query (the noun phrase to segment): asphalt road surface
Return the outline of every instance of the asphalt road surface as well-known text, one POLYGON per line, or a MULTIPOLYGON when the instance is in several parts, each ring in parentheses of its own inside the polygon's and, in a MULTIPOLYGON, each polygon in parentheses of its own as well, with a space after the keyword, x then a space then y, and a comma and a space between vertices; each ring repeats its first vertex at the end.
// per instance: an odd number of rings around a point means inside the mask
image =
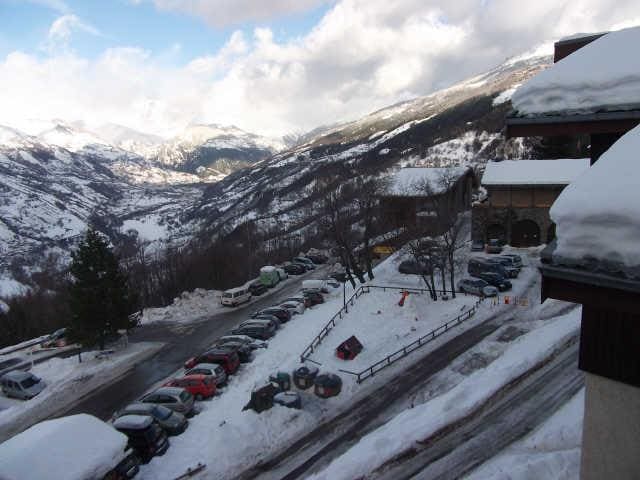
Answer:
POLYGON ((88 413, 104 420, 109 419, 114 412, 137 399, 156 383, 174 374, 187 359, 206 350, 216 339, 225 334, 239 323, 248 318, 249 314, 261 308, 273 305, 279 299, 283 299, 298 291, 303 279, 322 278, 327 275, 328 266, 322 266, 304 275, 290 277, 282 287, 275 291, 269 291, 253 303, 211 316, 190 324, 175 324, 161 323, 146 325, 135 329, 129 336, 129 342, 151 341, 167 343, 155 355, 136 365, 117 381, 91 393, 58 416, 80 413, 88 413))

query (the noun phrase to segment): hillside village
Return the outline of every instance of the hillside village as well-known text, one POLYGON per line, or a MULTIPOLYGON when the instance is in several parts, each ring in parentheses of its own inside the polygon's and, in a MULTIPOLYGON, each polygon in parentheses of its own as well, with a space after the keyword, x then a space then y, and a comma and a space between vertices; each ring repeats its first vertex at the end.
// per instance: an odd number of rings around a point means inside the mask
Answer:
POLYGON ((554 58, 515 58, 483 75, 425 97, 381 110, 358 121, 326 129, 290 148, 234 129, 214 127, 225 135, 206 139, 201 150, 185 141, 154 147, 154 162, 122 144, 110 161, 91 144, 62 146, 44 138, 0 129, 0 172, 7 196, 0 224, 3 252, 0 320, 7 326, 0 356, 0 478, 279 479, 531 479, 632 479, 640 476, 639 253, 636 240, 640 235, 637 155, 640 150, 640 62, 631 49, 640 42, 640 26, 604 33, 575 35, 556 41, 554 58), (123 324, 98 333, 103 346, 74 339, 76 324, 50 323, 51 334, 18 323, 63 296, 52 286, 40 304, 36 292, 57 278, 45 265, 77 265, 87 244, 89 224, 137 293, 123 324), (29 182, 48 162, 69 178, 60 188, 29 182), (117 172, 145 171, 145 164, 162 178, 178 174, 180 184, 126 180, 117 172), (101 223, 89 221, 104 196, 114 212, 101 223), (32 252, 42 263, 23 264, 32 252), (216 162, 208 162, 206 151, 216 151, 216 162), (99 180, 82 181, 88 170, 99 180))

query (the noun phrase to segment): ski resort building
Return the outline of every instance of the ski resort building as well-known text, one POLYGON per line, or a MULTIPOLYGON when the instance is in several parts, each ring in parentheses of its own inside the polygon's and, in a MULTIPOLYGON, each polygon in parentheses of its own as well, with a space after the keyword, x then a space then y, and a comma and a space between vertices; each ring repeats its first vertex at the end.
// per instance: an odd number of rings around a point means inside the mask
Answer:
POLYGON ((585 171, 589 166, 589 159, 563 159, 559 160, 529 160, 488 162, 481 183, 487 193, 483 201, 475 202, 472 209, 472 239, 486 242, 490 239, 499 239, 503 242, 518 247, 528 247, 550 242, 555 236, 555 226, 549 216, 549 208, 567 185, 585 171))
POLYGON ((470 209, 473 189, 477 182, 473 170, 469 167, 445 167, 441 168, 419 167, 407 167, 398 170, 390 176, 386 190, 380 197, 380 207, 382 216, 385 220, 388 230, 417 227, 424 233, 439 234, 437 209, 445 210, 450 214, 456 214, 470 209))
POLYGON ((591 142, 591 166, 559 195, 550 210, 550 218, 556 223, 557 237, 542 254, 542 299, 551 298, 582 304, 579 368, 585 372, 585 403, 580 477, 584 480, 608 478, 640 478, 640 355, 640 247, 640 220, 637 212, 640 201, 638 152, 640 147, 640 58, 635 50, 640 43, 640 26, 585 39, 583 46, 521 86, 511 97, 515 112, 507 121, 507 133, 511 136, 545 136, 589 134, 591 142))

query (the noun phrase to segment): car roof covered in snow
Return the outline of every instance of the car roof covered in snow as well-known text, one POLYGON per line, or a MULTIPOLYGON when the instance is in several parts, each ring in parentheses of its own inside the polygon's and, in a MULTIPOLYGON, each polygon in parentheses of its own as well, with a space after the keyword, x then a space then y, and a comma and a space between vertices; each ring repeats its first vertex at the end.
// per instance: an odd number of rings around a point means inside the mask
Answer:
POLYGON ((471 169, 468 167, 455 166, 457 167, 407 167, 399 169, 393 173, 385 194, 389 196, 427 196, 426 188, 429 188, 431 194, 436 194, 441 193, 446 189, 445 186, 451 183, 450 180, 456 180, 461 177, 471 169), (448 181, 441 181, 444 179, 448 181))
POLYGON ((259 270, 262 272, 272 272, 276 271, 276 267, 272 266, 264 266, 259 270))
POLYGON ((507 160, 496 162, 488 162, 482 179, 482 185, 488 186, 509 185, 567 185, 589 168, 590 161, 587 157, 583 159, 528 160, 507 160))
POLYGON ((118 429, 143 429, 148 427, 153 421, 152 417, 145 415, 130 414, 128 415, 124 415, 120 417, 114 421, 113 426, 118 429))
POLYGON ((640 43, 640 27, 633 27, 605 34, 528 80, 515 91, 511 100, 518 116, 589 114, 606 111, 636 110, 640 108, 640 57, 637 53, 637 47, 640 43))
POLYGON ((85 414, 79 414, 41 422, 6 441, 0 445, 0 478, 10 480, 43 480, 55 479, 84 480, 90 478, 101 478, 118 464, 124 458, 128 439, 125 435, 95 417, 85 414))

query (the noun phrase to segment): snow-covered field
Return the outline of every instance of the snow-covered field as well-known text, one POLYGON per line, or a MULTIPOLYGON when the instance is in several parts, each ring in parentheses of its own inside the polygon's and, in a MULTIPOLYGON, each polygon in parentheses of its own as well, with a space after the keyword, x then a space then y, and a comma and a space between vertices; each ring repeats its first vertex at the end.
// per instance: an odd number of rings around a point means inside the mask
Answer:
MULTIPOLYGON (((171 447, 164 456, 155 458, 140 470, 140 479, 168 479, 176 477, 199 462, 207 463, 206 471, 198 478, 233 478, 238 472, 279 450, 288 443, 348 408, 351 403, 371 392, 409 362, 415 361, 447 340, 478 323, 500 309, 519 307, 486 303, 474 318, 407 358, 377 375, 374 379, 360 385, 350 376, 341 374, 344 388, 340 396, 325 400, 315 397, 311 391, 301 391, 303 410, 294 410, 278 406, 259 415, 251 410, 243 412, 242 408, 249 400, 252 389, 267 380, 270 375, 280 371, 291 372, 299 366, 299 354, 326 323, 342 306, 342 288, 327 294, 325 303, 311 308, 282 326, 276 336, 270 340, 268 349, 256 351, 254 362, 244 365, 230 380, 229 384, 212 400, 199 403, 199 413, 192 421, 186 432, 172 439, 171 447)), ((443 323, 461 309, 475 301, 473 297, 460 296, 458 300, 446 302, 431 302, 421 296, 410 297, 404 307, 396 305, 401 295, 372 289, 371 293, 361 296, 350 311, 324 341, 316 359, 326 362, 320 370, 337 373, 338 368, 348 368, 356 364, 336 360, 332 350, 350 334, 356 334, 366 344, 361 363, 370 363, 410 342, 426 330, 443 323), (396 322, 389 335, 388 322, 396 322), (415 323, 423 324, 414 331, 410 330, 415 323)), ((373 284, 420 287, 421 280, 417 276, 400 274, 396 271, 399 260, 397 253, 375 268, 376 278, 373 284)), ((523 271, 514 288, 524 291, 536 275, 532 268, 523 271)), ((349 287, 347 297, 353 293, 349 287)))
POLYGON ((159 343, 143 342, 130 344, 126 347, 102 358, 96 358, 96 352, 82 352, 82 363, 79 363, 77 356, 66 358, 54 358, 33 367, 32 372, 46 382, 47 386, 39 395, 28 401, 18 400, 0 396, 0 440, 3 440, 39 421, 54 415, 93 390, 114 380, 143 359, 154 354, 163 345, 159 343))
POLYGON ((534 431, 521 440, 513 444, 502 453, 484 464, 467 476, 465 480, 518 480, 552 478, 556 480, 571 480, 579 478, 581 442, 585 391, 583 389, 534 431))

